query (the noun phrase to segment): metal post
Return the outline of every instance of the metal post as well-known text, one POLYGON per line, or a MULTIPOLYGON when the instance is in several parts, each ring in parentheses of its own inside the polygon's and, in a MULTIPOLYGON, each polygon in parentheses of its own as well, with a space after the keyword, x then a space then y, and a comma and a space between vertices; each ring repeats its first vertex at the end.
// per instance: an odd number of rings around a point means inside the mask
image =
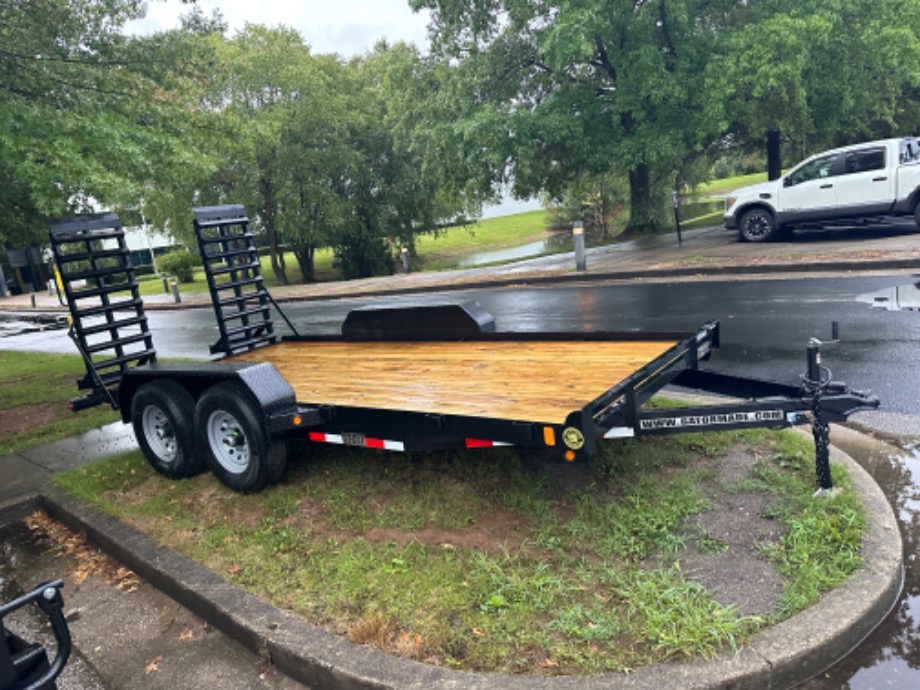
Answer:
POLYGON ((821 366, 820 343, 817 339, 812 338, 809 342, 807 350, 807 376, 809 383, 815 386, 820 386, 821 380, 821 366))
POLYGON ((163 286, 163 290, 165 294, 169 294, 170 290, 168 282, 168 279, 166 275, 163 275, 162 278, 163 286))
POLYGON ((408 250, 407 246, 403 244, 401 247, 401 257, 403 269, 404 273, 409 273, 409 261, 408 250))
POLYGON ((177 282, 174 277, 170 282, 175 303, 181 303, 181 299, 177 282))
POLYGON ((576 271, 586 271, 586 260, 585 241, 583 225, 583 221, 575 221, 573 225, 573 232, 575 249, 576 267, 576 271))
POLYGON ((680 245, 682 246, 682 239, 680 223, 679 212, 679 197, 676 189, 672 191, 672 200, 673 204, 675 221, 677 232, 678 240, 680 245))

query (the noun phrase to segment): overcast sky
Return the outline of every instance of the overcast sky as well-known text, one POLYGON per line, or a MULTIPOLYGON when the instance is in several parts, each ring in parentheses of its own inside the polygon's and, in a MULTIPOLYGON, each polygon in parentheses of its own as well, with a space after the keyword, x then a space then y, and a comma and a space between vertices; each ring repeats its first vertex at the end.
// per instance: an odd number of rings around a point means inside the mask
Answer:
MULTIPOLYGON (((246 22, 271 26, 289 26, 299 31, 314 53, 337 53, 345 57, 361 54, 371 49, 377 40, 385 37, 391 42, 404 41, 416 43, 421 49, 427 45, 428 10, 416 14, 411 11, 407 0, 197 0, 198 4, 206 16, 218 9, 229 26, 231 35, 242 28, 246 22)), ((179 16, 189 9, 178 0, 148 1, 147 19, 128 26, 129 33, 148 33, 179 27, 179 16)))

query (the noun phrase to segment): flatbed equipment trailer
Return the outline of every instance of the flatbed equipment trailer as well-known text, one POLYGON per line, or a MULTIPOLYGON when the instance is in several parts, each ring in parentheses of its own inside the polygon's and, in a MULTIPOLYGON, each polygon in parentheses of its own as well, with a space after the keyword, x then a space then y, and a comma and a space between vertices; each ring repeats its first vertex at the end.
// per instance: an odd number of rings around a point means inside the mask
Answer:
POLYGON ((70 401, 73 410, 108 402, 134 428, 141 449, 154 468, 168 477, 186 477, 209 467, 224 484, 238 491, 257 491, 279 480, 286 464, 285 442, 291 438, 399 451, 515 446, 568 462, 585 460, 603 439, 754 427, 780 428, 812 422, 815 430, 819 487, 830 488, 826 443, 828 421, 844 421, 853 411, 879 406, 877 398, 825 379, 817 340, 809 348, 808 371, 799 387, 700 370, 719 343, 719 323, 714 321, 688 333, 497 333, 493 318, 476 303, 356 310, 347 316, 340 335, 304 336, 284 317, 293 335, 275 333, 272 307, 283 316, 264 286, 249 221, 241 205, 195 208, 195 227, 221 337, 210 347, 217 360, 198 363, 165 363, 157 361, 120 221, 113 213, 54 221, 49 232, 61 285, 71 313, 71 333, 88 369, 78 386, 90 394, 70 401), (723 402, 692 407, 644 409, 643 405, 669 383, 732 398, 723 402))

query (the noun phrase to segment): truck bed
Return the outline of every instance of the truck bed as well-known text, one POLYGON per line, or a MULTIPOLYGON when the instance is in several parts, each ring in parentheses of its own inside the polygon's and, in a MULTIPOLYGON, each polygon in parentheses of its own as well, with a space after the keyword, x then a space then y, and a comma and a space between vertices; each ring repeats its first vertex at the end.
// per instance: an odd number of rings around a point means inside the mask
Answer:
POLYGON ((283 342, 230 357, 223 361, 269 362, 294 389, 298 403, 355 407, 561 424, 570 412, 584 407, 679 344, 676 340, 642 341, 573 340, 569 341, 501 340, 451 342, 283 342))

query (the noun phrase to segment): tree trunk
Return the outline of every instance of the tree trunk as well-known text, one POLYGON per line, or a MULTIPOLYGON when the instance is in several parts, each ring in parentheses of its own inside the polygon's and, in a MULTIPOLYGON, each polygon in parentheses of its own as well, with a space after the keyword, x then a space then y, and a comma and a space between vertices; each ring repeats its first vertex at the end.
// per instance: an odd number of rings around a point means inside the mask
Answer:
POLYGON ((779 130, 769 130, 766 135, 768 178, 770 181, 778 179, 782 173, 780 135, 779 130))
POLYGON ((658 226, 655 210, 652 203, 649 166, 644 163, 629 171, 630 199, 630 217, 626 230, 636 233, 654 232, 658 226))
POLYGON ((269 175, 263 174, 260 179, 260 189, 262 200, 261 219, 264 225, 269 246, 271 267, 279 285, 288 285, 289 281, 286 276, 284 256, 279 251, 278 239, 276 226, 277 210, 277 204, 274 194, 274 187, 269 175))
POLYGON ((315 246, 311 244, 306 245, 294 248, 294 254, 298 264, 302 277, 305 282, 315 282, 315 246))

